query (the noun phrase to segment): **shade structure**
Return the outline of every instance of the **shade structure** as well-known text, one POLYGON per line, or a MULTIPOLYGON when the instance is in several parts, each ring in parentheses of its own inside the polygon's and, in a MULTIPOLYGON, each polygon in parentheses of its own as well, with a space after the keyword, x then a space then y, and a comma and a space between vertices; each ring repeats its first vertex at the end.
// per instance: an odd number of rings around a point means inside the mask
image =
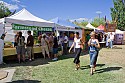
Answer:
POLYGON ((45 20, 35 16, 28 11, 24 8, 25 9, 23 9, 15 14, 9 17, 7 17, 5 18, 5 22, 13 23, 16 24, 20 24, 29 26, 33 26, 46 27, 52 27, 56 24, 55 23, 45 20))
POLYGON ((99 26, 98 27, 99 30, 103 30, 103 32, 105 28, 102 24, 99 26))
POLYGON ((118 30, 120 29, 116 29, 115 34, 124 34, 124 31, 118 30))
POLYGON ((0 20, 0 24, 3 24, 4 22, 4 18, 1 18, 0 20))
POLYGON ((85 28, 86 29, 95 29, 93 30, 97 29, 95 27, 90 24, 92 23, 88 23, 85 28))
POLYGON ((56 23, 54 24, 60 25, 60 27, 67 27, 72 28, 79 27, 74 24, 66 20, 64 20, 58 17, 57 17, 49 21, 56 23))

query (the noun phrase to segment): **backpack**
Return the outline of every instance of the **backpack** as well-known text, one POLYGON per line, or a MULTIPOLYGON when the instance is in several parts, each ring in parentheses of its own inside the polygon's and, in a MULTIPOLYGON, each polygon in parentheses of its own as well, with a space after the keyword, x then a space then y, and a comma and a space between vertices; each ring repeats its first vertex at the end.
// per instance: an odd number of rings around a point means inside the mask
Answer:
POLYGON ((18 38, 17 42, 17 46, 25 46, 25 42, 24 44, 25 39, 23 35, 22 37, 18 38))

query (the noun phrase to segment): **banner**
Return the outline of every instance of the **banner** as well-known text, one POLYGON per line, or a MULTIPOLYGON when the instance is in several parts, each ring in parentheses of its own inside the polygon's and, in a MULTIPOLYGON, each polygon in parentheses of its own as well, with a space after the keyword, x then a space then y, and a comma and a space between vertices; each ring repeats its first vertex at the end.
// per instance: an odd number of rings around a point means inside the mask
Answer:
POLYGON ((52 27, 43 27, 33 26, 29 26, 17 24, 12 24, 12 29, 15 30, 25 30, 38 31, 52 31, 52 27))
POLYGON ((105 30, 103 31, 108 32, 115 32, 116 28, 116 24, 108 24, 108 22, 105 26, 105 30))

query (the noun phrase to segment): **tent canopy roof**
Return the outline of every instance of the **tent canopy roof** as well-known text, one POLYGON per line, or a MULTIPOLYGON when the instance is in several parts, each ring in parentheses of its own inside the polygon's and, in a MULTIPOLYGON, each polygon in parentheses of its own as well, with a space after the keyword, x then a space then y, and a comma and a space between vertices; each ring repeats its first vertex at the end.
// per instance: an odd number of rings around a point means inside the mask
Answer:
POLYGON ((4 22, 4 18, 1 18, 0 20, 0 24, 2 24, 4 22))
POLYGON ((54 24, 57 24, 61 26, 73 28, 77 27, 79 27, 74 24, 66 20, 64 20, 58 17, 55 18, 49 21, 56 23, 54 24))
POLYGON ((48 27, 52 26, 50 27, 54 26, 54 23, 40 18, 33 15, 28 11, 24 8, 25 9, 23 9, 15 14, 9 17, 6 17, 5 20, 7 22, 18 24, 21 24, 33 26, 40 26, 45 27, 48 26, 48 27))
POLYGON ((100 30, 104 30, 106 28, 101 24, 102 25, 98 26, 99 31, 100 30))
POLYGON ((124 31, 122 31, 118 29, 116 29, 115 33, 118 34, 124 34, 124 31))
POLYGON ((87 29, 97 29, 95 27, 90 24, 92 23, 88 23, 86 26, 87 29))

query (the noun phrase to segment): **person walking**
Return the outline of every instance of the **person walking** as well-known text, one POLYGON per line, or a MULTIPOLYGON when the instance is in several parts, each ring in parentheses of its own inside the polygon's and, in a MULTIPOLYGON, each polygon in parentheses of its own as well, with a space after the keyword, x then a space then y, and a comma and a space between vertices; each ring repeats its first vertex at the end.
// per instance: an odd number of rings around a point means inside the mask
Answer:
POLYGON ((67 51, 68 43, 68 36, 67 38, 66 33, 62 34, 64 35, 63 46, 63 55, 67 55, 67 51))
POLYGON ((42 48, 41 46, 43 57, 44 55, 44 60, 45 58, 45 51, 50 59, 49 49, 49 45, 48 47, 49 41, 47 39, 45 34, 43 34, 42 36, 41 43, 42 48))
POLYGON ((26 44, 27 48, 27 52, 29 57, 29 61, 35 60, 34 59, 34 52, 33 48, 34 44, 34 39, 32 35, 31 36, 31 31, 27 31, 28 36, 29 35, 27 39, 27 46, 26 44))
POLYGON ((58 48, 58 42, 57 38, 53 32, 54 39, 53 42, 53 49, 54 59, 51 59, 55 61, 59 59, 57 58, 58 48))
POLYGON ((101 47, 100 46, 98 39, 95 38, 95 32, 93 32, 95 31, 91 32, 90 36, 91 34, 91 38, 88 42, 89 50, 90 60, 90 64, 91 70, 90 71, 90 75, 93 75, 93 73, 95 70, 95 64, 98 54, 98 53, 97 49, 101 47))
POLYGON ((76 68, 75 66, 75 70, 78 70, 80 67, 80 59, 79 61, 80 54, 84 44, 82 40, 79 36, 79 33, 77 32, 76 31, 74 41, 70 49, 69 48, 69 53, 70 53, 72 48, 75 47, 75 55, 74 60, 73 63, 74 61, 76 68))
POLYGON ((25 42, 25 38, 26 37, 22 36, 22 32, 19 32, 19 36, 17 36, 15 41, 17 42, 17 50, 16 48, 17 52, 18 61, 20 64, 21 58, 21 54, 22 56, 22 58, 25 63, 25 45, 24 40, 25 42))

